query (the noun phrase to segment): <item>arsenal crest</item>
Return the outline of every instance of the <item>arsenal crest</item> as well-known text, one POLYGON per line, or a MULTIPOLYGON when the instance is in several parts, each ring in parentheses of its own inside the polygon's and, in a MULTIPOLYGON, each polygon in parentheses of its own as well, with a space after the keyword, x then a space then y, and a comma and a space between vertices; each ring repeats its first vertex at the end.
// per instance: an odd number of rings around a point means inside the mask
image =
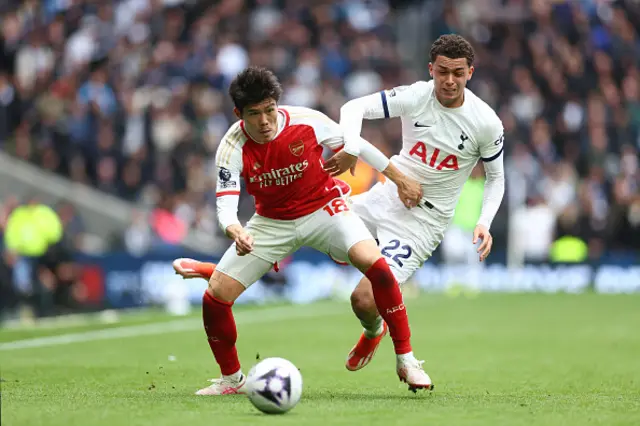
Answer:
POLYGON ((291 153, 296 156, 301 156, 304 151, 304 142, 301 140, 299 140, 289 144, 289 148, 291 153))

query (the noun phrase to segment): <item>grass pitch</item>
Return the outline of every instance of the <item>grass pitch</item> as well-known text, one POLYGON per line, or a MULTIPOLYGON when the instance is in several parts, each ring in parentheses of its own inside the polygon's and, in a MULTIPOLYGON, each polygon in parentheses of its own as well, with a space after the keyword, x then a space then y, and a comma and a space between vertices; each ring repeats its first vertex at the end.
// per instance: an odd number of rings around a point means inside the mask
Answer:
POLYGON ((238 347, 245 373, 259 357, 279 356, 288 358, 300 368, 304 379, 303 399, 293 411, 282 416, 261 415, 244 396, 198 397, 192 393, 207 384, 206 379, 219 375, 195 313, 191 318, 172 319, 154 312, 147 318, 139 314, 110 325, 97 323, 75 327, 0 332, 0 374, 2 378, 2 426, 197 425, 388 425, 640 425, 640 300, 639 296, 482 294, 472 299, 429 294, 408 302, 415 352, 436 384, 436 391, 413 394, 397 380, 391 342, 387 337, 371 365, 355 374, 344 369, 344 357, 359 336, 359 325, 344 302, 325 302, 311 305, 236 309, 239 333, 238 347))

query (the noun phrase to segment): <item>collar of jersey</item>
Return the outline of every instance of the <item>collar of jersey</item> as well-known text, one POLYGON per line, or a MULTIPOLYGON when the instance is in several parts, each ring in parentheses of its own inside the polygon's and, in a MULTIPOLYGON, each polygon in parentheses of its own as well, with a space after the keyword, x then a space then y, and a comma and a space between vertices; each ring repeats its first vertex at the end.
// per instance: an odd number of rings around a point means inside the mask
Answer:
POLYGON ((457 112, 463 111, 469 100, 469 92, 466 87, 464 90, 464 99, 462 104, 458 107, 454 108, 450 108, 443 106, 437 98, 435 91, 435 89, 432 93, 435 103, 437 107, 438 108, 443 111, 452 112, 456 113, 457 112))
MULTIPOLYGON (((278 107, 278 117, 277 121, 278 129, 276 134, 274 140, 278 138, 281 133, 290 123, 290 116, 288 112, 284 109, 278 107)), ((251 141, 258 144, 263 145, 255 141, 249 134, 246 130, 244 124, 244 120, 240 121, 240 126, 246 138, 251 141)))

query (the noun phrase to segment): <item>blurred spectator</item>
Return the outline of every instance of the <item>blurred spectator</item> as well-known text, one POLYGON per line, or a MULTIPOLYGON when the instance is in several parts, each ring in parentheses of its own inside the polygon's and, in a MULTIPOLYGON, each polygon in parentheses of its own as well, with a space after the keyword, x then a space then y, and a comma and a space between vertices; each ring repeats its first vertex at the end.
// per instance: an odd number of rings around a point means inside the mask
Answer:
POLYGON ((518 247, 512 247, 513 250, 521 251, 524 257, 524 261, 528 263, 538 264, 546 262, 548 260, 554 236, 556 216, 552 208, 550 207, 542 196, 530 197, 526 205, 513 212, 511 219, 511 230, 517 237, 517 243, 518 247))
POLYGON ((36 198, 32 198, 27 204, 15 208, 8 216, 4 231, 4 249, 21 256, 30 257, 38 257, 42 256, 46 253, 50 246, 57 244, 62 238, 63 230, 60 219, 53 209, 40 203, 36 198))
POLYGON ((78 275, 77 267, 70 252, 64 244, 57 244, 50 247, 44 255, 37 258, 34 263, 35 285, 31 296, 33 305, 37 316, 47 316, 73 312, 79 307, 79 303, 84 299, 83 287, 77 283, 78 275))
POLYGON ((9 251, 0 251, 0 322, 5 317, 11 316, 17 309, 19 302, 19 295, 15 285, 13 277, 14 273, 14 267, 17 261, 17 256, 9 251))
POLYGON ((168 246, 173 246, 179 243, 183 239, 186 232, 186 221, 182 219, 177 215, 177 211, 175 207, 176 203, 176 198, 172 196, 166 195, 163 199, 158 207, 151 213, 151 227, 160 240, 160 244, 168 246))
POLYGON ((63 228, 63 244, 69 249, 75 252, 86 252, 85 248, 87 244, 83 219, 78 214, 72 203, 64 202, 57 206, 57 213, 63 228))
POLYGON ((130 225, 124 233, 124 246, 129 253, 135 256, 140 256, 146 253, 152 245, 152 231, 147 218, 143 212, 135 212, 130 225))
POLYGON ((25 205, 19 205, 16 199, 5 200, 0 217, 1 230, 3 235, 3 249, 0 253, 0 291, 2 298, 0 309, 14 309, 18 307, 19 302, 26 302, 38 317, 62 313, 75 308, 77 302, 83 299, 82 287, 76 284, 77 278, 77 268, 72 256, 82 244, 83 227, 72 206, 68 204, 59 205, 59 214, 48 206, 43 204, 36 198, 31 198, 25 205))

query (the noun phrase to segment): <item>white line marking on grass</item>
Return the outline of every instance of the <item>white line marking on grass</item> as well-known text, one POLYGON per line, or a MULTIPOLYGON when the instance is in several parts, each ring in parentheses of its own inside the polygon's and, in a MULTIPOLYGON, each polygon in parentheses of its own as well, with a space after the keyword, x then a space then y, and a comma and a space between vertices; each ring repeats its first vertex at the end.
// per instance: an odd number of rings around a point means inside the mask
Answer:
MULTIPOLYGON (((0 343, 0 352, 32 348, 37 348, 96 341, 154 335, 193 330, 202 328, 202 321, 198 319, 185 319, 166 322, 90 331, 27 339, 4 343, 0 343)), ((348 308, 344 303, 320 307, 313 305, 259 309, 247 311, 240 311, 235 315, 237 325, 267 322, 273 322, 343 314, 349 312, 348 308)))

